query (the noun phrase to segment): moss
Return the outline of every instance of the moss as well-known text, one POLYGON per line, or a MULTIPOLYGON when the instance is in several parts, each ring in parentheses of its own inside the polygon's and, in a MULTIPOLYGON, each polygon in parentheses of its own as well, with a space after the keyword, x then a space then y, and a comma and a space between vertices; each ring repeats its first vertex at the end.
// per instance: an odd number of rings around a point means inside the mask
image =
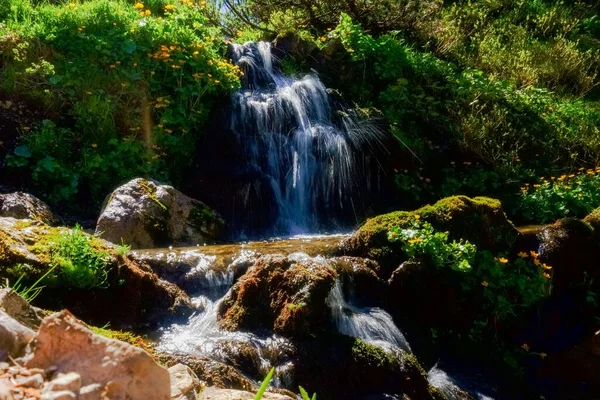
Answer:
POLYGON ((443 199, 432 205, 427 205, 415 211, 399 211, 379 216, 369 220, 351 237, 344 242, 343 248, 348 253, 360 256, 366 256, 377 260, 386 266, 394 267, 402 260, 401 243, 392 244, 387 240, 387 233, 393 227, 404 227, 414 221, 416 215, 420 216, 422 220, 429 222, 437 229, 447 231, 453 239, 465 239, 481 247, 496 251, 506 251, 513 245, 519 233, 514 226, 507 218, 502 209, 500 201, 484 197, 469 198, 465 196, 455 196, 443 199))
POLYGON ((351 350, 353 360, 359 364, 373 368, 388 368, 393 362, 392 357, 381 348, 370 344, 359 339, 356 339, 351 350))
POLYGON ((132 345, 140 348, 146 351, 150 354, 155 356, 155 349, 151 342, 137 335, 130 332, 113 330, 105 328, 96 327, 92 326, 87 326, 96 334, 105 337, 105 338, 122 341, 132 345))

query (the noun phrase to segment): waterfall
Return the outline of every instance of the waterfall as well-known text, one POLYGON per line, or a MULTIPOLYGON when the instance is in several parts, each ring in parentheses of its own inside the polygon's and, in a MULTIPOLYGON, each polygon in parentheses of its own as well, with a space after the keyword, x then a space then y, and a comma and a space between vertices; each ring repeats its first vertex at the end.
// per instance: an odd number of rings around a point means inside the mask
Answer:
POLYGON ((337 330, 344 335, 355 337, 390 351, 399 350, 410 352, 411 350, 409 345, 403 334, 394 323, 391 315, 382 309, 375 307, 368 307, 358 308, 348 303, 345 299, 341 282, 337 280, 327 300, 330 311, 337 330))
POLYGON ((270 42, 249 42, 243 45, 233 45, 231 49, 233 62, 243 70, 242 88, 232 96, 232 107, 229 124, 247 168, 257 172, 269 188, 276 216, 273 231, 279 234, 294 234, 319 232, 338 215, 350 215, 355 218, 356 208, 367 203, 367 197, 371 191, 375 173, 373 166, 376 162, 375 150, 383 147, 384 134, 372 124, 352 116, 332 103, 325 87, 316 75, 312 74, 296 79, 283 75, 277 68, 277 62, 272 55, 270 42))

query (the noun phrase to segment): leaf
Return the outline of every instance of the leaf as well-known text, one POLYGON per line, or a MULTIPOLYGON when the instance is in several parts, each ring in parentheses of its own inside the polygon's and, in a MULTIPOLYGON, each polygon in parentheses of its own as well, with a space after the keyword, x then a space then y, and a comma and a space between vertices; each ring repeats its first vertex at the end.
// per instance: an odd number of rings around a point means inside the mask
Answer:
POLYGON ((136 51, 137 47, 136 43, 134 41, 130 40, 127 41, 122 44, 122 50, 128 54, 132 54, 136 51))
POLYGON ((261 400, 265 392, 268 387, 273 376, 275 371, 275 369, 273 366, 266 377, 262 383, 254 399, 255 400, 261 400))
POLYGON ((300 386, 299 388, 302 399, 303 400, 310 400, 310 398, 308 394, 304 388, 300 386))
POLYGON ((31 151, 26 145, 22 144, 22 145, 16 147, 15 150, 15 155, 25 158, 30 158, 31 156, 31 151))
POLYGON ((55 85, 59 84, 62 80, 62 76, 59 75, 55 75, 51 77, 48 80, 51 84, 55 85))

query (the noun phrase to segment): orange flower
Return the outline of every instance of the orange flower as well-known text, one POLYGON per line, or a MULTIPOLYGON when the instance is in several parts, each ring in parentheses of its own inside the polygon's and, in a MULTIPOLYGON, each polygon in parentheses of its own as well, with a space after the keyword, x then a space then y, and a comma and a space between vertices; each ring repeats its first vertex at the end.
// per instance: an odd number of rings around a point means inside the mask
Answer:
POLYGON ((531 256, 535 258, 536 258, 540 255, 534 251, 530 251, 531 256))
POLYGON ((499 262, 504 264, 509 262, 509 260, 503 257, 500 257, 498 260, 499 262))
POLYGON ((482 281, 481 284, 482 286, 487 287, 489 286, 489 283, 486 281, 482 281))
POLYGON ((548 273, 544 273, 543 276, 548 279, 552 278, 551 277, 548 273))
POLYGON ((527 258, 529 255, 525 252, 519 252, 517 255, 521 258, 527 258))

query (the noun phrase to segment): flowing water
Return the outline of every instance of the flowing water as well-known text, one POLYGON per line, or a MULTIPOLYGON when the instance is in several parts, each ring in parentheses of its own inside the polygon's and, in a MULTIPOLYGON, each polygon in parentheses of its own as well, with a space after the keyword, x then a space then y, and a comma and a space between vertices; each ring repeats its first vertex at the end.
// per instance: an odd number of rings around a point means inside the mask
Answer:
POLYGON ((237 147, 243 149, 242 155, 245 166, 259 172, 262 181, 266 181, 272 194, 276 217, 272 231, 282 234, 318 233, 338 216, 352 216, 351 221, 355 223, 357 210, 367 203, 378 173, 377 162, 375 154, 383 149, 382 142, 385 136, 373 123, 355 117, 339 106, 333 105, 327 90, 317 76, 313 74, 297 79, 284 75, 277 69, 277 61, 272 55, 270 42, 249 42, 243 45, 233 45, 231 50, 233 61, 244 73, 242 80, 242 89, 233 95, 229 129, 234 133, 237 147))

